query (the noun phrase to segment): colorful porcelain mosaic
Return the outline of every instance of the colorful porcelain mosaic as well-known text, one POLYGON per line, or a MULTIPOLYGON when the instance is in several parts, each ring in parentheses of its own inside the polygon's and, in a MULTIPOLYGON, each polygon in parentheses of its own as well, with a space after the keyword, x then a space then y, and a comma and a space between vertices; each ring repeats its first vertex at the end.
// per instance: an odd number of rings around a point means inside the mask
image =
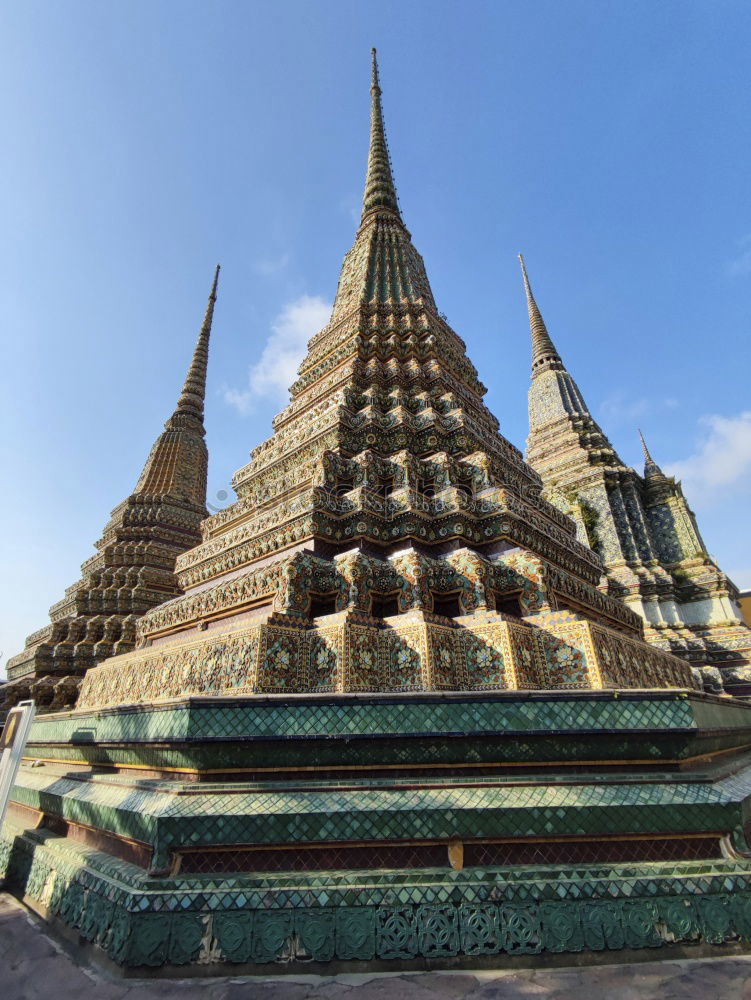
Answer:
POLYGON ((547 497, 578 523, 578 539, 589 543, 602 558, 605 565, 602 590, 620 598, 646 621, 645 638, 654 646, 672 652, 696 666, 718 666, 729 689, 741 694, 751 691, 751 631, 743 623, 738 604, 738 590, 710 557, 679 483, 664 474, 644 446, 645 464, 643 477, 624 464, 591 414, 581 393, 554 346, 534 298, 522 263, 532 334, 532 384, 529 391, 529 416, 528 461, 542 478, 547 497))
POLYGON ((37 719, 26 754, 32 758, 184 770, 289 769, 314 763, 324 769, 332 764, 371 767, 375 764, 446 763, 465 760, 486 763, 589 759, 614 760, 626 747, 631 758, 643 760, 684 760, 751 743, 751 706, 681 691, 616 691, 502 692, 485 690, 472 694, 439 693, 361 697, 358 693, 208 697, 76 711, 37 719), (418 741, 415 734, 433 734, 418 741))
MULTIPOLYGON (((413 838, 447 845, 462 837, 549 838, 578 834, 594 845, 611 836, 634 836, 646 842, 671 830, 690 836, 706 831, 723 836, 726 854, 749 849, 742 828, 744 804, 751 792, 751 773, 747 764, 727 778, 721 765, 677 782, 672 774, 632 774, 604 782, 601 773, 550 782, 516 776, 491 780, 355 780, 327 783, 193 785, 66 773, 64 768, 23 769, 17 803, 89 825, 94 815, 101 830, 153 846, 152 872, 45 830, 7 824, 0 845, 0 875, 44 913, 58 917, 118 963, 130 967, 172 965, 284 965, 298 961, 403 960, 464 956, 533 954, 655 948, 678 942, 730 943, 751 936, 751 872, 747 861, 712 856, 698 861, 505 867, 479 864, 425 869, 202 875, 167 874, 165 867, 185 850, 229 843, 394 842, 410 816, 413 838)), ((631 711, 650 734, 659 724, 683 734, 690 719, 744 741, 743 725, 751 709, 719 701, 641 695, 624 705, 599 699, 539 702, 538 713, 550 713, 549 726, 612 726, 616 716, 631 711)), ((50 732, 66 724, 51 717, 39 725, 50 732)), ((507 711, 518 719, 518 707, 506 701, 507 711)), ((164 728, 151 737, 164 740, 164 728)))
POLYGON ((173 699, 182 695, 305 692, 389 692, 656 687, 692 687, 690 669, 685 662, 607 628, 571 616, 541 615, 537 626, 510 620, 495 612, 471 615, 449 622, 419 610, 381 621, 353 611, 328 616, 308 630, 280 615, 233 634, 155 647, 112 659, 87 675, 78 703, 81 708, 173 699))
MULTIPOLYGON (((461 341, 437 310, 424 265, 400 216, 383 137, 379 86, 372 89, 371 144, 363 217, 352 249, 345 257, 330 323, 311 340, 287 408, 274 420, 274 435, 254 450, 251 463, 234 476, 238 502, 203 523, 201 543, 179 558, 175 571, 184 594, 144 614, 138 625, 139 652, 115 658, 89 674, 80 704, 86 706, 204 692, 492 690, 550 684, 534 616, 561 611, 563 621, 592 621, 637 641, 643 628, 635 613, 596 589, 602 566, 589 547, 576 539, 576 525, 542 497, 540 480, 498 431, 498 422, 482 403, 484 389, 461 341), (346 613, 346 624, 330 619, 336 614, 346 613), (484 616, 501 609, 494 623, 484 616)), ((680 671, 666 655, 662 677, 637 666, 626 684, 673 686, 680 671)), ((560 670, 561 686, 599 686, 600 674, 591 651, 577 678, 560 670)), ((684 670, 678 682, 685 686, 691 679, 684 670)))
MULTIPOLYGON (((644 642, 642 619, 611 594, 598 590, 603 564, 588 544, 597 498, 577 523, 542 495, 542 480, 499 432, 463 343, 438 311, 424 265, 400 216, 384 132, 375 59, 371 92, 371 140, 362 222, 343 266, 331 320, 311 341, 287 406, 234 482, 238 500, 201 525, 201 542, 177 558, 175 597, 142 615, 135 649, 125 649, 88 672, 77 709, 36 719, 0 846, 0 873, 41 912, 56 917, 124 967, 233 965, 263 972, 295 962, 404 962, 653 947, 681 941, 726 942, 751 937, 751 881, 743 823, 751 796, 751 705, 692 692, 689 664, 644 642)), ((155 491, 167 485, 182 417, 156 450, 164 458, 145 475, 155 491)), ((194 418, 202 403, 202 377, 183 393, 194 418)), ((622 509, 635 510, 636 499, 623 493, 622 509)))
POLYGON ((138 626, 138 652, 108 661, 87 676, 80 702, 83 707, 204 693, 478 690, 620 686, 692 686, 686 666, 641 644, 642 622, 630 609, 597 589, 602 567, 594 553, 577 539, 575 523, 542 498, 539 479, 498 431, 498 423, 481 401, 484 390, 460 340, 437 311, 422 262, 400 217, 388 164, 382 160, 379 88, 374 86, 367 200, 353 250, 346 256, 330 324, 312 338, 288 407, 274 421, 274 436, 254 450, 251 463, 234 477, 238 503, 203 523, 203 542, 179 558, 176 573, 185 594, 145 613, 138 626), (605 629, 598 647, 609 660, 600 664, 588 623, 605 629))
POLYGON ((538 694, 485 696, 327 697, 189 699, 177 704, 72 712, 38 719, 27 751, 43 765, 21 768, 12 808, 26 810, 21 826, 6 825, 0 847, 0 875, 45 914, 56 916, 123 966, 246 964, 335 961, 493 955, 654 947, 680 940, 724 943, 745 936, 745 896, 751 896, 749 862, 719 859, 719 846, 702 861, 505 867, 476 861, 460 871, 441 868, 307 871, 290 874, 179 874, 179 861, 237 845, 308 846, 413 842, 448 845, 490 837, 517 844, 585 837, 593 852, 610 838, 633 838, 629 843, 708 836, 722 839, 726 854, 748 850, 742 821, 751 790, 751 768, 739 758, 728 776, 725 753, 714 768, 705 763, 676 781, 667 757, 696 757, 749 744, 751 705, 678 692, 538 694), (204 752, 226 755, 226 768, 270 769, 269 780, 185 783, 43 763, 68 748, 93 763, 98 753, 127 767, 160 766, 149 757, 182 742, 186 764, 210 763, 204 752), (472 764, 497 759, 501 745, 523 771, 473 777, 472 764), (104 854, 111 843, 143 845, 148 855, 139 865, 104 854), (461 777, 413 777, 410 767, 452 761, 461 777), (321 768, 349 767, 346 780, 299 777, 315 763, 321 768), (623 746, 643 761, 653 756, 658 772, 624 769, 623 746), (399 760, 385 778, 355 777, 350 767, 357 754, 366 774, 399 760), (41 814, 67 825, 68 838, 36 827, 41 814), (106 838, 97 849, 75 842, 73 829, 106 838), (557 775, 543 778, 528 767, 536 760, 546 769, 557 759, 557 775), (597 773, 582 774, 580 763, 600 761, 597 773), (282 782, 284 767, 299 768, 293 781, 282 782), (609 757, 618 770, 608 775, 601 764, 609 757))
POLYGON ((361 876, 298 875, 292 880, 274 876, 240 879, 185 878, 165 884, 151 879, 146 895, 142 877, 129 866, 40 834, 20 834, 12 843, 0 841, 0 869, 34 906, 61 920, 123 967, 234 965, 284 970, 292 963, 320 963, 382 960, 386 962, 463 957, 531 955, 654 949, 677 943, 722 945, 751 939, 751 873, 736 863, 718 861, 675 864, 626 865, 575 870, 429 872, 429 876, 395 873, 361 876))
POLYGON ((82 579, 67 589, 65 597, 50 609, 51 623, 27 638, 25 650, 8 661, 9 684, 3 690, 6 708, 25 698, 34 698, 38 710, 57 710, 75 702, 80 678, 86 670, 110 656, 125 653, 135 646, 136 622, 148 609, 181 592, 174 574, 176 557, 199 542, 201 522, 206 515, 206 483, 208 454, 204 438, 204 402, 209 342, 219 272, 217 268, 204 320, 177 407, 154 444, 133 493, 115 508, 96 547, 99 552, 82 565, 82 579))

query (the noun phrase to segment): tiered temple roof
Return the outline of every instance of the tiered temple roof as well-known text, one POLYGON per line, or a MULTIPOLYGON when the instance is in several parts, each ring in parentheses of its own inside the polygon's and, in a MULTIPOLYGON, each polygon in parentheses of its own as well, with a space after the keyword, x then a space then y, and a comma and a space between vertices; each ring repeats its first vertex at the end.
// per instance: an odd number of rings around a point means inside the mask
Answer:
POLYGON ((535 299, 523 260, 522 273, 529 311, 532 348, 532 381, 529 393, 530 432, 527 444, 527 460, 542 477, 546 496, 578 522, 580 540, 586 540, 602 557, 606 570, 602 585, 605 591, 622 600, 645 619, 647 640, 658 648, 669 650, 702 669, 708 683, 742 694, 751 693, 751 631, 743 624, 738 603, 738 590, 710 557, 679 483, 664 474, 652 457, 640 432, 645 461, 643 477, 623 462, 594 418, 553 343, 535 299))
POLYGON ((204 408, 209 342, 220 271, 217 266, 206 310, 186 379, 175 409, 153 446, 133 492, 113 510, 96 547, 97 552, 82 565, 82 576, 50 610, 50 623, 28 637, 24 650, 7 662, 9 683, 3 690, 6 707, 32 695, 40 707, 60 707, 73 701, 84 672, 106 657, 127 652, 134 647, 137 621, 146 611, 181 593, 174 574, 176 557, 199 542, 201 521, 206 517, 206 486, 208 455, 205 441, 204 408))
POLYGON ((287 407, 274 419, 272 436, 252 451, 251 461, 234 475, 237 502, 203 522, 201 542, 176 560, 177 580, 185 594, 153 609, 139 622, 139 651, 107 662, 87 676, 81 705, 113 704, 127 697, 148 700, 187 692, 405 690, 632 685, 661 686, 691 681, 684 664, 641 643, 641 618, 596 588, 603 570, 598 556, 576 537, 576 524, 541 496, 541 479, 503 436, 483 400, 485 390, 460 338, 439 314, 422 259, 402 219, 385 135, 378 69, 373 53, 370 144, 361 221, 351 250, 345 255, 330 322, 311 339, 287 407))
MULTIPOLYGON (((0 841, 0 875, 30 905, 134 975, 316 973, 430 966, 601 960, 606 954, 671 956, 707 946, 735 953, 751 936, 751 846, 749 840, 751 704, 689 690, 694 675, 686 661, 642 641, 643 618, 599 587, 603 562, 577 535, 577 523, 541 496, 542 480, 498 430, 462 341, 438 314, 423 264, 402 221, 386 145, 375 59, 371 95, 371 142, 362 222, 344 262, 331 321, 311 341, 289 404, 236 478, 237 502, 204 522, 201 542, 177 559, 178 586, 186 592, 147 612, 140 621, 138 647, 87 672, 77 708, 35 720, 0 841)), ((619 461, 590 417, 535 308, 538 375, 556 415, 601 444, 601 468, 618 475, 619 461)), ((650 473, 655 497, 668 486, 650 473)), ((579 531, 594 525, 579 512, 579 531)))

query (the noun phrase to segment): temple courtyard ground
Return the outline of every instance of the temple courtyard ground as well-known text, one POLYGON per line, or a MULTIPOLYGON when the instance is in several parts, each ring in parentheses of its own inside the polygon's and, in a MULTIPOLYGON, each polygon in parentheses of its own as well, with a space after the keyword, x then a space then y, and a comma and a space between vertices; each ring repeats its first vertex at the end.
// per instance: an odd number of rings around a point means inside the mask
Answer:
POLYGON ((0 892, 0 997, 5 1000, 141 1000, 178 998, 187 1000, 351 1000, 565 1000, 751 1000, 751 955, 573 968, 542 968, 512 971, 436 972, 358 975, 277 977, 272 979, 228 977, 199 979, 118 979, 95 966, 78 964, 73 954, 46 933, 45 924, 7 893, 0 892))

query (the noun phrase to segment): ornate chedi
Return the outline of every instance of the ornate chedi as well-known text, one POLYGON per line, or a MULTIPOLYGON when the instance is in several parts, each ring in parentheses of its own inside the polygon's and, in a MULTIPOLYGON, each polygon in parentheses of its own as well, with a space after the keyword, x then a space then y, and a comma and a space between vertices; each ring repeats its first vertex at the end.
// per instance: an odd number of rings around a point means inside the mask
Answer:
POLYGON ((8 661, 7 672, 10 683, 3 689, 6 707, 32 696, 39 708, 52 709, 74 703, 83 673, 100 661, 134 648, 137 621, 147 610, 181 593, 174 574, 176 557, 199 542, 201 521, 206 517, 206 484, 208 457, 205 441, 204 404, 209 343, 219 272, 217 267, 202 327, 177 406, 153 446, 133 493, 115 507, 96 546, 97 552, 82 565, 82 578, 67 589, 64 598, 50 609, 50 624, 29 636, 23 651, 8 661))
POLYGON ((424 268, 400 216, 384 134, 378 76, 373 64, 370 152, 362 224, 345 260, 330 324, 312 339, 289 405, 235 481, 238 502, 203 523, 201 542, 177 560, 179 596, 149 611, 138 624, 138 648, 88 671, 77 709, 36 719, 0 843, 0 875, 35 908, 127 968, 173 967, 175 971, 324 971, 363 963, 513 963, 517 957, 610 950, 716 946, 751 937, 751 870, 744 821, 751 796, 751 704, 690 690, 691 670, 685 661, 642 642, 640 616, 599 589, 600 558, 575 537, 576 525, 540 496, 541 481, 497 430, 461 341, 438 315, 424 268))
POLYGON ((532 293, 523 259, 522 272, 528 305, 532 337, 532 382, 529 392, 529 431, 527 459, 542 478, 547 499, 572 517, 578 525, 578 537, 601 555, 605 568, 601 590, 621 599, 645 620, 645 638, 651 644, 680 656, 700 669, 708 685, 740 695, 751 694, 751 630, 742 622, 737 589, 710 557, 679 483, 664 474, 653 460, 642 437, 645 460, 643 477, 624 464, 591 414, 580 391, 557 352, 532 293))
POLYGON ((373 65, 370 146, 362 218, 353 247, 345 256, 329 325, 311 339, 287 408, 274 419, 274 435, 254 450, 251 462, 233 477, 238 502, 203 522, 201 543, 178 558, 175 572, 184 595, 153 609, 138 623, 139 653, 111 660, 87 677, 79 704, 89 707, 121 703, 126 696, 147 700, 190 692, 398 691, 626 686, 651 687, 690 684, 689 673, 679 661, 643 647, 640 618, 596 589, 602 570, 598 557, 575 537, 575 525, 540 496, 541 481, 504 437, 482 400, 484 389, 459 337, 439 315, 424 266, 400 215, 385 138, 377 71, 373 65))

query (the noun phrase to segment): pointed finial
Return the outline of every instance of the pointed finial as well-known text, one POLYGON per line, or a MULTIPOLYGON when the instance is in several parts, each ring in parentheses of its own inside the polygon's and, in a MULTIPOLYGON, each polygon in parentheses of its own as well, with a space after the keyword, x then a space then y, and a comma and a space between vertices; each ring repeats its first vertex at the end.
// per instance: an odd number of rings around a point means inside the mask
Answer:
POLYGON ((188 414, 203 421, 209 342, 221 266, 217 264, 204 318, 190 365, 175 413, 188 414))
POLYGON ((522 253, 518 253, 518 258, 520 262, 525 290, 528 298, 532 298, 532 294, 526 267, 522 253))
POLYGON ((644 472, 644 479, 653 481, 658 479, 663 481, 667 478, 652 457, 647 446, 645 439, 640 429, 638 429, 639 436, 641 441, 645 461, 644 472))
POLYGON ((370 142, 363 206, 363 218, 371 211, 377 209, 387 209, 400 217, 399 208, 385 133, 381 101, 381 95, 376 50, 372 48, 371 100, 371 119, 370 142))
POLYGON ((521 252, 518 256, 520 262, 527 301, 532 340, 532 367, 533 375, 543 368, 563 368, 561 359, 549 335, 543 319, 532 292, 524 260, 521 252))
POLYGON ((653 461, 648 449, 644 436, 640 429, 638 429, 638 433, 640 438, 644 456, 646 462, 651 462, 653 461))

